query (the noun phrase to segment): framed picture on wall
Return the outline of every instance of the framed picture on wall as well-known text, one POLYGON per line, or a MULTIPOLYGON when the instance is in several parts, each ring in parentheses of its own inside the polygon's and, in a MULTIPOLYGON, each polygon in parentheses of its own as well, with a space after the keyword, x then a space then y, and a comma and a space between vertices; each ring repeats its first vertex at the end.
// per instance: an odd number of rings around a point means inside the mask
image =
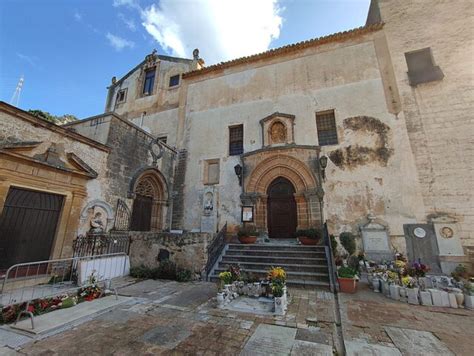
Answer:
POLYGON ((253 215, 253 206, 242 206, 242 222, 253 222, 254 218, 253 215))

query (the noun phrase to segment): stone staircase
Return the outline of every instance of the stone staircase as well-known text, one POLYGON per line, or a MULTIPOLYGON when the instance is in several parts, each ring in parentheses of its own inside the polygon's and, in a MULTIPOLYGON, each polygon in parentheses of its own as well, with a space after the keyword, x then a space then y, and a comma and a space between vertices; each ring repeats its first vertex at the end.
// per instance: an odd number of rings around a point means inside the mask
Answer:
POLYGON ((280 245, 282 244, 253 244, 249 245, 239 244, 228 244, 226 250, 209 277, 210 281, 217 282, 219 273, 225 271, 229 265, 236 264, 240 266, 241 270, 262 278, 266 277, 267 271, 272 267, 282 267, 287 273, 287 285, 296 287, 329 289, 330 286, 329 281, 328 269, 324 246, 280 245))

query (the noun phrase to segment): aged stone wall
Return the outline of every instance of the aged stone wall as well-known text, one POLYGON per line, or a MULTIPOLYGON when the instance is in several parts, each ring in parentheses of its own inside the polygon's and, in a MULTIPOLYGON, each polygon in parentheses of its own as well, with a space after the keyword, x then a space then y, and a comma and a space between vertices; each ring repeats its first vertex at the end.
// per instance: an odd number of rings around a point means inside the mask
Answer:
POLYGON ((76 237, 79 226, 81 210, 86 201, 88 195, 96 195, 95 191, 99 188, 99 195, 109 149, 105 146, 52 124, 33 117, 29 114, 1 102, 0 107, 0 148, 9 146, 0 153, 0 214, 3 208, 10 187, 15 187, 61 195, 64 197, 63 205, 55 236, 50 258, 65 258, 72 256, 72 241, 76 237), (90 172, 77 165, 77 161, 70 161, 71 153, 81 161, 95 172, 90 172), (50 153, 54 158, 46 158, 45 152, 54 146, 54 153, 50 153), (14 142, 19 146, 10 146, 14 142))
POLYGON ((165 254, 164 250, 169 253, 169 259, 174 262, 181 268, 190 270, 199 275, 207 263, 207 247, 212 239, 212 235, 205 233, 189 233, 179 234, 148 232, 131 232, 130 258, 131 266, 134 267, 142 265, 152 268, 159 266, 159 259, 160 251, 165 254))
POLYGON ((384 29, 392 59, 396 80, 403 107, 403 111, 399 117, 405 120, 411 149, 414 155, 426 213, 422 221, 428 220, 432 217, 446 215, 458 222, 459 235, 464 246, 474 246, 474 173, 474 124, 473 120, 474 98, 474 72, 473 68, 474 48, 474 5, 472 1, 430 1, 428 6, 426 1, 400 1, 378 0, 382 20, 385 24, 384 29), (407 73, 408 69, 404 53, 427 47, 431 48, 435 64, 439 66, 445 77, 441 80, 410 86, 407 73))
POLYGON ((331 43, 262 62, 245 65, 190 79, 187 89, 184 132, 185 144, 189 151, 185 190, 185 205, 187 209, 184 224, 186 229, 198 228, 201 215, 200 198, 205 185, 203 181, 206 159, 220 159, 220 180, 216 185, 218 198, 218 224, 229 223, 229 229, 240 223, 241 188, 232 167, 241 162, 240 156, 228 156, 229 126, 239 124, 244 126, 244 154, 263 148, 260 120, 275 112, 294 115, 294 138, 297 145, 318 145, 315 112, 334 109, 339 144, 321 147, 321 153, 331 157, 327 169, 327 180, 322 184, 326 193, 324 211, 332 233, 350 230, 357 232, 358 224, 364 222, 370 210, 389 225, 391 236, 403 236, 403 223, 418 221, 424 214, 414 162, 410 148, 404 120, 396 116, 392 99, 388 100, 387 61, 383 62, 383 71, 377 56, 376 40, 380 32, 337 43, 331 43))
MULTIPOLYGON (((114 215, 109 223, 113 224, 118 200, 123 200, 131 211, 133 203, 133 191, 132 184, 145 169, 158 169, 168 183, 164 188, 167 193, 172 189, 175 152, 168 147, 163 147, 162 154, 154 166, 152 156, 150 152, 150 144, 155 137, 129 122, 113 114, 99 117, 100 121, 94 125, 100 128, 96 131, 90 129, 91 125, 98 118, 94 117, 66 126, 84 135, 91 134, 95 137, 105 137, 105 143, 111 150, 102 173, 103 179, 93 186, 83 209, 88 207, 91 201, 104 201, 114 215), (105 130, 106 136, 101 132, 99 130, 105 130)), ((170 228, 170 210, 166 207, 163 214, 164 228, 170 228)), ((85 233, 88 226, 88 220, 84 218, 79 233, 85 233)))

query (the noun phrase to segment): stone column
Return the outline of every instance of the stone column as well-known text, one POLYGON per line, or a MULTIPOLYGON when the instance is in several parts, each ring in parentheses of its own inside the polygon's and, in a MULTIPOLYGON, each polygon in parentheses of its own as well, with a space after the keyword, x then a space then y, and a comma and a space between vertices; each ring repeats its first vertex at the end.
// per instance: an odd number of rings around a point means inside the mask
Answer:
POLYGON ((309 218, 308 210, 308 206, 307 201, 304 194, 300 193, 295 193, 294 196, 296 202, 297 212, 297 229, 306 229, 309 227, 308 222, 308 216, 309 218))
POLYGON ((309 190, 304 193, 308 204, 308 219, 310 227, 315 227, 319 228, 321 225, 321 214, 320 209, 319 198, 316 189, 312 189, 314 190, 309 190))

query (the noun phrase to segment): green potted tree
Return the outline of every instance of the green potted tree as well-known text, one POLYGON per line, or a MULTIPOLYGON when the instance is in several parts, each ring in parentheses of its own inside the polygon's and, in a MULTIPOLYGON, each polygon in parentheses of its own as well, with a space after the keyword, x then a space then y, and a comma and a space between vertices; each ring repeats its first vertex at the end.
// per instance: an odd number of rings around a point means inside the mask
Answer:
POLYGON ((355 253, 356 249, 355 235, 349 232, 344 232, 339 235, 340 242, 341 244, 348 253, 350 257, 351 256, 355 253))
POLYGON ((340 288, 340 292, 347 293, 355 293, 357 289, 357 278, 356 280, 357 271, 354 269, 350 267, 343 266, 338 269, 337 274, 338 272, 338 280, 340 288))
POLYGON ((245 225, 241 226, 240 226, 237 232, 238 239, 240 243, 245 244, 252 244, 256 242, 258 233, 255 226, 251 225, 246 226, 245 225))
POLYGON ((317 245, 320 241, 322 237, 322 232, 320 229, 312 228, 311 229, 303 230, 298 230, 296 233, 296 237, 300 242, 301 244, 306 245, 317 245))

